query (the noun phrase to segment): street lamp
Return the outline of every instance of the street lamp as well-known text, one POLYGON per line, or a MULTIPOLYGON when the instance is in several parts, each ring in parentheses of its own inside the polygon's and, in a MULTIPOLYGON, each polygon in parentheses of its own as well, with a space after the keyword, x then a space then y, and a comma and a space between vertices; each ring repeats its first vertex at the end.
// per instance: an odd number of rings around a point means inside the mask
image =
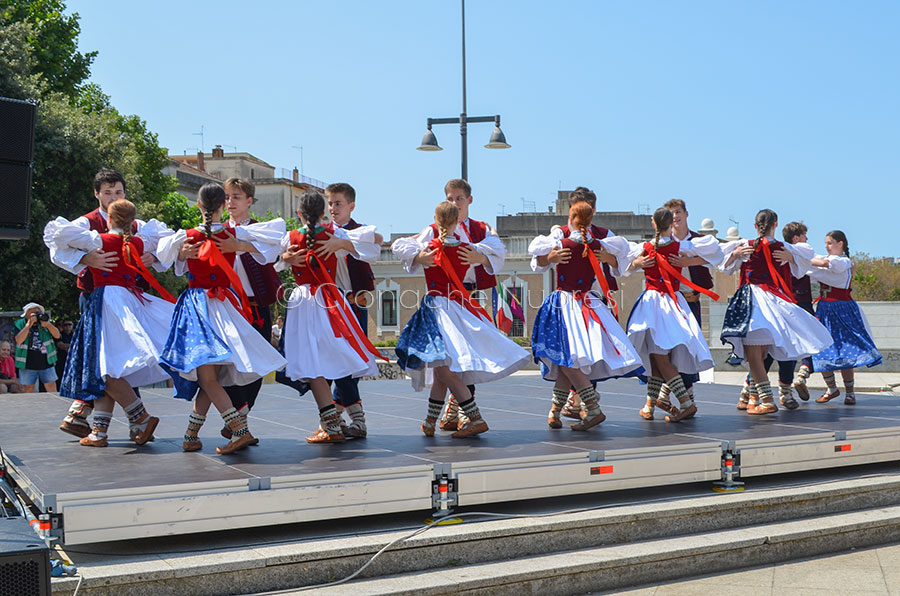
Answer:
POLYGON ((432 131, 432 124, 459 124, 461 139, 461 178, 467 180, 467 123, 492 122, 496 125, 488 142, 484 147, 491 149, 505 149, 510 147, 500 127, 500 115, 473 117, 469 117, 466 113, 467 108, 466 99, 466 68, 465 45, 465 0, 461 0, 462 14, 462 112, 458 118, 427 118, 427 129, 421 144, 417 149, 423 151, 439 151, 443 149, 438 144, 435 134, 432 131))

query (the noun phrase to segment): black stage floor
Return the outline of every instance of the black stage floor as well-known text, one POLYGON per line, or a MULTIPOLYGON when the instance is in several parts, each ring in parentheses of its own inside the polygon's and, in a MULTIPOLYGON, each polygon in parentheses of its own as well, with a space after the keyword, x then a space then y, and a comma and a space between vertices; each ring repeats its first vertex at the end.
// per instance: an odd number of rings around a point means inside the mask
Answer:
MULTIPOLYGON (((637 412, 644 402, 644 386, 632 379, 606 381, 598 387, 607 421, 587 432, 548 429, 546 422, 552 385, 536 375, 522 374, 479 387, 476 400, 491 430, 476 438, 454 439, 441 431, 429 439, 418 429, 426 410, 427 392, 413 393, 408 380, 363 381, 360 385, 370 436, 341 444, 309 445, 303 439, 318 427, 317 409, 311 395, 300 396, 286 386, 266 384, 250 417, 250 428, 261 444, 228 456, 216 455, 215 447, 226 442, 218 435, 223 423, 213 408, 200 435, 203 451, 183 454, 180 445, 190 409, 189 403, 171 398, 167 389, 143 389, 142 393, 149 412, 161 419, 154 442, 138 447, 127 439, 127 421, 119 408, 110 429, 109 448, 82 448, 75 438, 56 430, 70 401, 52 394, 5 395, 0 398, 5 415, 0 420, 0 445, 11 476, 42 510, 55 505, 57 495, 90 493, 115 495, 118 502, 127 491, 229 481, 250 482, 251 490, 261 488, 250 479, 267 478, 263 490, 284 477, 373 476, 385 471, 429 468, 437 464, 474 467, 486 462, 528 462, 582 456, 593 462, 605 461, 604 453, 640 453, 647 457, 693 449, 718 449, 722 446, 758 445, 768 443, 789 444, 825 435, 831 441, 890 430, 900 436, 900 400, 891 395, 859 395, 857 406, 844 406, 841 398, 825 405, 802 401, 800 409, 764 416, 750 416, 735 409, 739 387, 698 384, 695 391, 699 412, 694 419, 668 424, 658 409, 656 421, 643 421, 637 412)), ((512 499, 531 498, 525 493, 508 496, 512 499)), ((533 497, 549 494, 539 490, 533 497)))

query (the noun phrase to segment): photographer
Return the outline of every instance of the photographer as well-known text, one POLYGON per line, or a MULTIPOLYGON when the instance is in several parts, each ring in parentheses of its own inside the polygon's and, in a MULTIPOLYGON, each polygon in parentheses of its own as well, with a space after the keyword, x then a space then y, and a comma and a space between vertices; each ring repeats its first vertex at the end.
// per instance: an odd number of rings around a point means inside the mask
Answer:
POLYGON ((15 353, 15 365, 19 372, 19 381, 26 393, 35 391, 38 379, 44 384, 46 391, 57 392, 57 374, 55 368, 57 357, 57 350, 54 340, 60 338, 60 333, 52 323, 41 305, 33 302, 23 307, 23 316, 13 324, 18 331, 15 337, 16 348, 15 353))

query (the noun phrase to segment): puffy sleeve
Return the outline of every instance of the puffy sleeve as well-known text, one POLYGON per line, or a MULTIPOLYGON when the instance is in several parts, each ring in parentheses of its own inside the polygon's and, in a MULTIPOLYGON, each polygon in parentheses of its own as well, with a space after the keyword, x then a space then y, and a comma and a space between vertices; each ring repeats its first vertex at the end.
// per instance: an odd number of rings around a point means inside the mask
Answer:
POLYGON ((561 246, 560 242, 564 236, 559 226, 553 226, 550 231, 549 235, 536 237, 530 244, 528 251, 532 256, 531 263, 532 270, 539 273, 542 273, 550 269, 552 265, 542 266, 538 265, 537 257, 547 255, 556 246, 561 246))
POLYGON ((825 259, 829 261, 829 269, 836 274, 845 274, 852 269, 852 263, 851 259, 845 256, 835 255, 828 255, 825 259))
POLYGON ((704 259, 711 273, 713 269, 719 266, 724 260, 724 254, 720 243, 715 236, 711 235, 703 235, 693 238, 689 242, 694 252, 693 256, 698 256, 704 259))
POLYGON ((538 265, 537 257, 541 256, 545 256, 549 254, 553 248, 561 246, 561 240, 552 236, 552 235, 540 235, 534 238, 529 245, 528 249, 528 253, 532 255, 531 264, 532 270, 539 273, 543 273, 552 268, 552 262, 545 266, 538 265))
POLYGON ((352 230, 341 228, 339 230, 344 232, 347 238, 351 241, 356 252, 355 259, 369 263, 375 263, 380 256, 381 248, 376 242, 376 226, 360 226, 352 230))
POLYGON ((727 264, 729 259, 735 250, 743 246, 747 246, 749 241, 745 239, 728 242, 721 246, 723 254, 723 260, 718 269, 727 274, 732 274, 739 270, 745 259, 737 259, 729 265, 727 264))
POLYGON ((140 237, 144 244, 144 253, 152 253, 157 259, 152 266, 158 271, 162 272, 169 268, 161 264, 156 253, 160 239, 175 233, 163 223, 156 219, 152 219, 146 222, 140 222, 138 228, 137 236, 140 237))
POLYGON ((83 218, 78 218, 71 222, 60 216, 46 224, 43 235, 43 240, 50 252, 51 261, 61 268, 74 274, 78 274, 86 268, 80 261, 84 255, 91 251, 102 247, 102 240, 98 233, 90 230, 87 220, 83 218))
POLYGON ((415 236, 405 238, 401 238, 394 241, 391 247, 392 252, 401 262, 406 271, 410 273, 414 273, 419 270, 419 266, 412 263, 417 254, 423 250, 434 237, 432 227, 428 226, 419 234, 415 236))
POLYGON ((488 262, 484 266, 487 273, 492 274, 498 273, 502 270, 505 258, 506 249, 496 232, 492 227, 488 226, 488 232, 483 240, 473 245, 476 250, 488 258, 488 262))
POLYGON ((289 270, 291 269, 291 265, 285 262, 281 259, 281 255, 291 246, 290 236, 290 232, 286 232, 280 240, 279 247, 278 260, 274 265, 274 269, 279 272, 289 270))
POLYGON ((156 251, 156 257, 162 266, 168 268, 174 265, 176 275, 183 275, 187 268, 186 261, 179 260, 178 256, 181 248, 187 237, 186 230, 178 230, 178 231, 159 239, 156 251))
POLYGON ((608 236, 600 241, 604 249, 616 258, 617 262, 617 266, 610 266, 610 272, 616 277, 623 277, 630 274, 629 268, 632 261, 643 252, 643 244, 632 243, 623 237, 615 236, 608 236))
POLYGON ((810 261, 816 256, 813 249, 808 243, 798 243, 794 244, 784 243, 784 248, 790 252, 794 258, 790 265, 792 276, 796 278, 800 278, 809 274, 815 268, 810 261))
POLYGON ((235 236, 239 241, 251 243, 258 252, 250 253, 257 262, 261 265, 274 262, 278 258, 282 239, 285 235, 286 227, 282 217, 268 221, 239 226, 235 228, 235 236))

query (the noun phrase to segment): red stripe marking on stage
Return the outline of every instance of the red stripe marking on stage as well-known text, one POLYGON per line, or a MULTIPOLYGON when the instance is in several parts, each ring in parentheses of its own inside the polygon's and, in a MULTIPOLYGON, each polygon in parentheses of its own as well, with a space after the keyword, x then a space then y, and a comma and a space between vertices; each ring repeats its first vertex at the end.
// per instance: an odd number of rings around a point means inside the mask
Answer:
POLYGON ((592 475, 609 474, 613 473, 613 465, 608 466, 592 467, 590 470, 590 474, 592 475))
POLYGON ((439 492, 442 493, 447 493, 449 490, 449 486, 446 484, 443 484, 439 485, 439 492))
POLYGON ((834 447, 834 451, 837 452, 847 452, 851 451, 851 445, 849 444, 845 444, 843 445, 837 445, 834 447))

